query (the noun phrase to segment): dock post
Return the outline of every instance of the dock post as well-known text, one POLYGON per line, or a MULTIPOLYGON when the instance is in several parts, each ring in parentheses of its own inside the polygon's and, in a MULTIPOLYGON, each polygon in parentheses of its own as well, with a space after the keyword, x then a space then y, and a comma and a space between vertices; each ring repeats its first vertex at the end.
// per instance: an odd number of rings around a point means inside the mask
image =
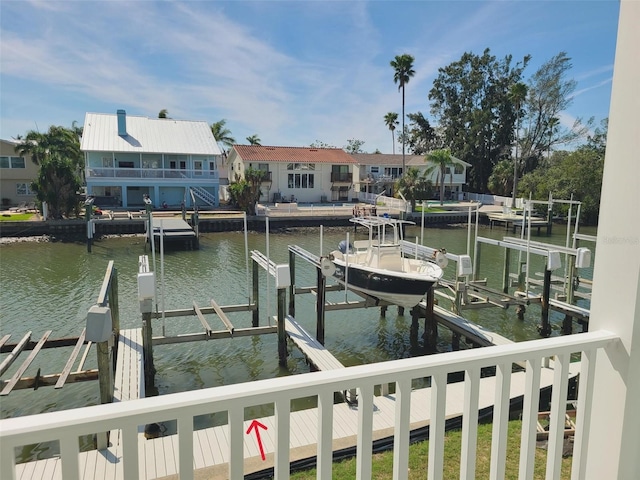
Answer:
POLYGON ((254 259, 252 266, 252 302, 254 307, 252 311, 252 327, 259 327, 259 268, 257 264, 254 259))
MULTIPOLYGON (((552 231, 552 223, 553 214, 552 210, 551 205, 550 205, 547 212, 547 236, 551 235, 552 231)), ((538 228, 538 233, 540 232, 540 228, 538 228)))
MULTIPOLYGON (((101 405, 104 404, 112 403, 114 386, 114 380, 111 356, 112 349, 110 344, 114 341, 112 336, 108 341, 96 343, 97 354, 98 372, 101 405)), ((98 432, 96 436, 98 450, 102 450, 108 447, 108 432, 98 432)))
POLYGON ((291 284, 289 287, 289 305, 288 312, 290 316, 295 317, 295 258, 295 254, 291 251, 289 251, 289 268, 290 272, 291 284))
POLYGON ((325 334, 325 311, 326 289, 326 278, 323 274, 320 268, 316 268, 317 274, 317 285, 316 308, 317 319, 316 332, 316 340, 324 346, 325 334))
POLYGON ((286 366, 287 356, 286 331, 285 326, 286 291, 286 288, 279 288, 277 291, 277 299, 278 303, 277 308, 277 324, 278 344, 279 362, 280 366, 286 366))
POLYGON ((425 345, 431 352, 435 352, 437 347, 437 342, 438 330, 437 321, 434 314, 434 293, 432 287, 427 293, 425 317, 425 345))
POLYGON ((510 268, 510 249, 505 247, 505 254, 504 265, 503 278, 502 289, 503 293, 508 294, 509 292, 509 284, 510 278, 509 280, 510 268))
POLYGON ((545 269, 544 277, 543 292, 541 308, 541 324, 539 330, 541 336, 545 337, 549 337, 551 333, 551 328, 549 322, 549 299, 550 293, 551 277, 552 271, 548 269, 545 269))
POLYGON ((140 310, 142 315, 143 351, 145 386, 146 389, 153 388, 155 371, 153 359, 152 332, 152 326, 151 321, 153 306, 153 299, 140 300, 140 310))
POLYGON ((112 326, 116 341, 114 346, 113 363, 113 369, 115 370, 117 355, 118 344, 120 326, 118 296, 118 282, 117 269, 113 266, 108 298, 109 306, 111 310, 112 326))
POLYGON ((403 316, 404 314, 404 307, 402 306, 398 306, 398 314, 399 316, 403 316))
POLYGON ((90 204, 85 203, 85 219, 87 223, 87 252, 90 253, 92 252, 93 226, 91 220, 93 204, 93 200, 90 204))
POLYGON ((411 308, 411 312, 412 321, 410 329, 410 343, 412 347, 417 344, 419 325, 420 312, 418 307, 411 308))
POLYGON ((387 310, 387 307, 388 306, 384 305, 380 307, 380 316, 385 318, 387 310))
POLYGON ((199 214, 197 210, 193 212, 192 217, 192 224, 194 229, 195 235, 195 239, 194 241, 195 245, 195 249, 199 249, 199 214))

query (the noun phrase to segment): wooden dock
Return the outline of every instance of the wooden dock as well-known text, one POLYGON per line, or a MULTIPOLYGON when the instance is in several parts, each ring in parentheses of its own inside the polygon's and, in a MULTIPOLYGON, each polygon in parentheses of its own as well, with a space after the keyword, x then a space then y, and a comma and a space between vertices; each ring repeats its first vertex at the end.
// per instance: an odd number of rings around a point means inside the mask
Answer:
POLYGON ((315 370, 331 370, 345 368, 327 349, 300 326, 292 316, 285 317, 285 327, 287 335, 302 352, 305 357, 315 370))
POLYGON ((523 215, 506 214, 497 212, 495 213, 488 213, 487 216, 492 230, 494 224, 503 224, 506 230, 510 229, 515 233, 517 228, 528 228, 530 224, 532 229, 537 227, 537 233, 540 234, 540 229, 543 227, 547 228, 548 233, 550 230, 550 222, 544 218, 538 217, 531 217, 531 219, 525 219, 523 215))

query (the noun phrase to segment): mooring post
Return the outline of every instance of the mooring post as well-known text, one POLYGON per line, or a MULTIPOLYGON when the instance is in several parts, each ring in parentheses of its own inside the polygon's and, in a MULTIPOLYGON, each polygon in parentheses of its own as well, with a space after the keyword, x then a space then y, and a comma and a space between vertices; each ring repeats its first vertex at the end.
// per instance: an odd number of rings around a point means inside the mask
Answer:
POLYGON ((255 259, 252 264, 252 301, 253 305, 252 316, 252 327, 259 327, 259 267, 255 259))
POLYGON ((413 347, 413 345, 417 345, 420 313, 419 308, 415 307, 411 309, 411 315, 412 321, 410 329, 410 343, 413 347))
POLYGON ((289 305, 288 312, 290 316, 295 317, 295 258, 296 254, 289 250, 289 268, 290 272, 291 284, 289 287, 289 305))
MULTIPOLYGON (((113 335, 109 340, 104 342, 100 342, 96 343, 100 394, 101 404, 105 404, 112 403, 113 397, 114 381, 111 357, 111 345, 113 341, 113 335)), ((98 450, 102 450, 108 447, 108 432, 99 432, 96 437, 98 450)))
POLYGON ((551 281, 551 277, 552 271, 546 268, 544 274, 543 293, 541 307, 541 323, 539 331, 541 336, 545 337, 549 337, 551 333, 551 329, 549 321, 549 301, 551 281))
POLYGON ((322 273, 321 268, 316 268, 317 272, 317 285, 316 312, 317 316, 316 329, 316 340, 324 346, 325 334, 325 311, 326 289, 326 278, 322 273))
POLYGON ((404 314, 404 307, 402 306, 398 306, 398 314, 399 316, 403 316, 404 314))
POLYGON ((509 289, 510 277, 509 279, 510 271, 510 251, 509 247, 504 249, 505 253, 504 264, 503 276, 502 289, 503 293, 507 294, 509 293, 509 289))
POLYGON ((152 332, 152 323, 153 299, 140 300, 140 309, 142 316, 143 351, 145 382, 145 389, 153 388, 155 371, 153 359, 152 332))
POLYGON ((285 323, 286 295, 286 288, 278 288, 277 293, 277 324, 278 344, 279 362, 280 366, 286 366, 287 356, 286 334, 285 323))
POLYGON ((192 215, 192 224, 194 229, 195 235, 195 249, 199 249, 199 214, 197 210, 195 210, 192 215))
POLYGON ((380 315, 381 317, 385 317, 386 316, 387 308, 389 308, 385 305, 384 305, 380 307, 380 315))
MULTIPOLYGON (((112 267, 110 286, 108 294, 108 301, 111 312, 112 326, 115 337, 115 341, 113 357, 113 368, 115 371, 117 356, 120 325, 119 315, 118 292, 118 283, 117 268, 112 267)), ((110 261, 110 267, 114 262, 110 261)))
POLYGON ((87 252, 90 253, 92 252, 92 239, 93 237, 91 217, 92 215, 93 202, 89 203, 85 202, 85 219, 87 223, 87 252))
POLYGON ((435 352, 437 347, 438 328, 434 313, 434 293, 432 287, 427 293, 425 316, 425 341, 426 345, 431 352, 435 352))

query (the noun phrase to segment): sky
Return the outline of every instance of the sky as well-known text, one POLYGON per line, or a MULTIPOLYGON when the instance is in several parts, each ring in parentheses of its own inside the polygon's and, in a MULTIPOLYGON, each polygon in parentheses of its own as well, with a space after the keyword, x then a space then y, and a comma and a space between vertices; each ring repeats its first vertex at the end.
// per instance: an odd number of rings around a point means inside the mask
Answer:
POLYGON ((113 113, 124 108, 128 114, 155 117, 164 108, 172 119, 215 121, 226 119, 228 129, 239 144, 247 144, 246 138, 255 134, 265 146, 305 146, 319 142, 338 147, 346 146, 349 139, 362 140, 364 152, 392 153, 391 133, 383 120, 387 112, 402 112, 402 96, 393 80, 392 58, 405 52, 413 56, 415 74, 406 86, 405 113, 421 112, 433 123, 428 95, 440 68, 458 60, 465 51, 481 55, 486 47, 499 59, 511 54, 516 62, 528 54, 533 56, 524 73, 525 80, 553 56, 564 50, 573 62, 569 75, 578 82, 572 103, 561 115, 561 123, 570 126, 575 118, 595 117, 596 124, 608 116, 619 8, 619 0, 391 1, 284 0, 242 1, 138 1, 0 0, 0 139, 10 139, 33 130, 46 131, 52 125, 83 125, 86 112, 113 113))

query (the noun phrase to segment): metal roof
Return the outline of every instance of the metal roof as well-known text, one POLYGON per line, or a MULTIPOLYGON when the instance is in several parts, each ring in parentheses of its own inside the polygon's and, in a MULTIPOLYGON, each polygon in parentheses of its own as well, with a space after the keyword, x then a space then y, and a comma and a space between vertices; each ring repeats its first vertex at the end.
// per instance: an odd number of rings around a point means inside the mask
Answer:
POLYGON ((116 114, 86 113, 81 144, 81 151, 124 152, 207 155, 220 155, 221 151, 207 122, 154 118, 140 116, 126 115, 126 135, 118 136, 118 119, 116 114))
POLYGON ((335 148, 291 147, 261 146, 255 145, 234 145, 232 148, 241 159, 246 162, 281 162, 314 163, 349 164, 355 164, 356 162, 353 157, 341 149, 335 148))

